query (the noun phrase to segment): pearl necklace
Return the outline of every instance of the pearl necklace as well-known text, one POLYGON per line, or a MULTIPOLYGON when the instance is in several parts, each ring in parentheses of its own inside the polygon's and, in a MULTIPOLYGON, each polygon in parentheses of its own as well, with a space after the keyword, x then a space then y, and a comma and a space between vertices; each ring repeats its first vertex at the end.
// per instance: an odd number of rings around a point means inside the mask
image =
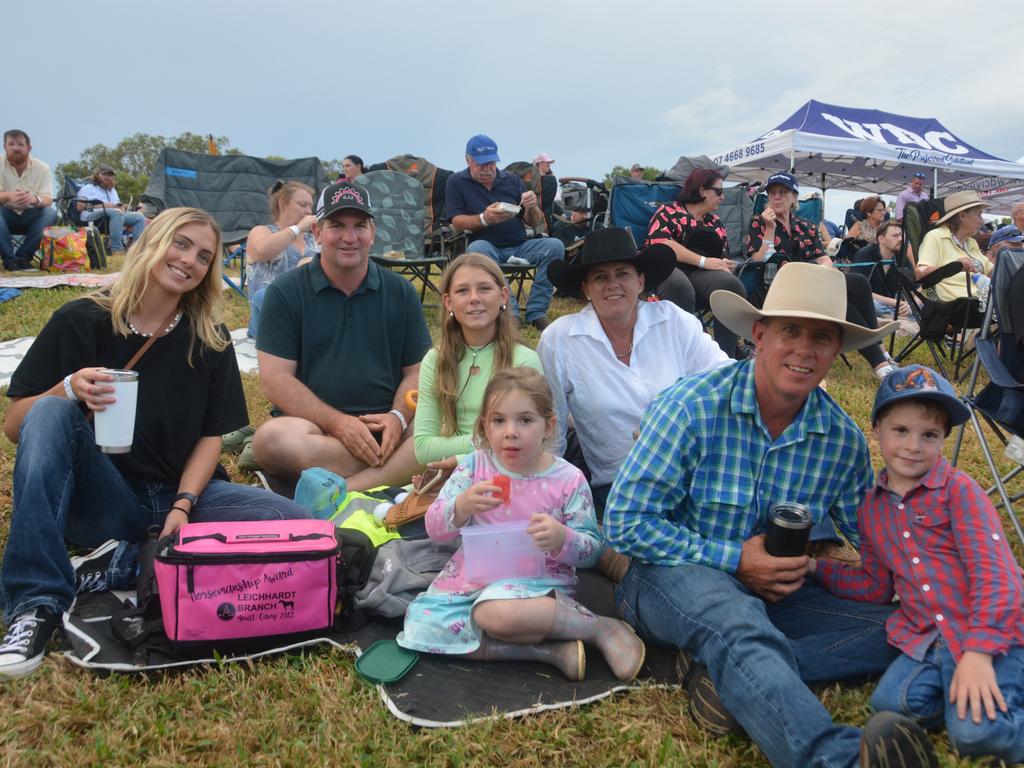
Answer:
MULTIPOLYGON (((171 332, 179 322, 183 314, 181 310, 179 310, 172 321, 160 335, 165 335, 171 332)), ((141 337, 146 338, 152 337, 156 332, 145 333, 136 328, 133 323, 129 319, 128 324, 131 331, 135 334, 141 337)))

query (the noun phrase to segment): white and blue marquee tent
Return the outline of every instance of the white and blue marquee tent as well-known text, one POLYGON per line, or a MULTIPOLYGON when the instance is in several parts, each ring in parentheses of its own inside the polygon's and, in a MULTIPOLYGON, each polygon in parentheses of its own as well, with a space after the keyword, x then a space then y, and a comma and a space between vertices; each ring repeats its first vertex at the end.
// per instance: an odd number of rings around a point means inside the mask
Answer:
POLYGON ((780 124, 751 141, 709 156, 715 164, 730 166, 729 181, 763 181, 772 173, 782 170, 792 171, 804 185, 823 189, 840 189, 878 194, 897 194, 908 185, 915 172, 926 172, 940 195, 971 184, 996 189, 1024 185, 1024 164, 1002 159, 981 151, 954 134, 934 118, 917 118, 868 109, 849 108, 811 100, 780 124))

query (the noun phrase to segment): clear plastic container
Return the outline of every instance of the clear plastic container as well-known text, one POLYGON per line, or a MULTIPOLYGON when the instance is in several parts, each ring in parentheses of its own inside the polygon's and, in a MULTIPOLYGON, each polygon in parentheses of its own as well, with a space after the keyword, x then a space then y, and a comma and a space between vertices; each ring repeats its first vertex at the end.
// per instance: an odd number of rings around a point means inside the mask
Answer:
POLYGON ((504 579, 533 578, 543 575, 544 571, 545 556, 526 531, 529 524, 526 520, 508 523, 469 525, 461 529, 466 577, 477 584, 490 584, 504 579))

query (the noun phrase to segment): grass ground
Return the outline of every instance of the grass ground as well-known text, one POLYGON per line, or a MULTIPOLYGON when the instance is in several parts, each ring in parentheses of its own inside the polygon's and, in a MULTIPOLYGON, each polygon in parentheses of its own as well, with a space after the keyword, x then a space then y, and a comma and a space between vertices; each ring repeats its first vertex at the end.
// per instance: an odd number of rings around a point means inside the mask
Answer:
MULTIPOLYGON (((375 690, 355 675, 352 657, 340 652, 318 651, 304 655, 151 678, 90 675, 52 655, 34 677, 2 685, 0 701, 0 766, 254 765, 453 766, 476 765, 538 766, 692 766, 730 768, 767 765, 761 753, 744 738, 710 740, 686 717, 684 693, 647 687, 577 709, 563 710, 511 721, 500 720, 453 730, 413 730, 387 713, 375 690)), ((32 290, 0 307, 0 341, 36 334, 56 307, 86 292, 72 289, 32 290)), ((865 430, 875 387, 870 370, 858 355, 851 355, 852 370, 837 362, 828 380, 828 390, 865 430)), ((818 693, 837 721, 860 725, 867 721, 870 687, 828 686, 818 693)), ((0 436, 0 547, 5 543, 10 516, 14 447, 0 436)), ((267 403, 254 376, 243 376, 252 424, 267 419, 267 403)), ((984 482, 985 466, 974 436, 968 431, 960 466, 984 482)), ((226 291, 226 318, 231 328, 244 327, 248 319, 246 302, 226 291)), ((951 754, 941 736, 935 736, 943 767, 971 765, 951 754)), ((552 315, 575 311, 577 304, 556 299, 552 315)), ((233 455, 223 461, 236 480, 248 480, 237 469, 233 455)), ((436 334, 437 312, 428 312, 428 321, 436 334)), ((526 329, 527 342, 536 346, 537 332, 526 329)), ((0 420, 6 410, 7 398, 0 398, 0 420)), ((1013 535, 1018 560, 1024 553, 1013 535)), ((878 462, 877 446, 871 441, 876 467, 878 462)))

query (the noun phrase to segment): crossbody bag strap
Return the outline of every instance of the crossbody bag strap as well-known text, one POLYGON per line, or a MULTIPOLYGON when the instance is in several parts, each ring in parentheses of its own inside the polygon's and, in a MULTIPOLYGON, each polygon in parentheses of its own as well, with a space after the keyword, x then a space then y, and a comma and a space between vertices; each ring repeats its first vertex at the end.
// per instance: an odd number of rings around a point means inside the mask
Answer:
MULTIPOLYGON (((148 337, 144 343, 127 362, 123 367, 123 370, 131 370, 160 336, 155 333, 148 337)), ((172 312, 159 327, 166 328, 174 319, 178 311, 176 308, 172 312)), ((94 411, 88 410, 85 418, 90 421, 94 415, 94 411)))

